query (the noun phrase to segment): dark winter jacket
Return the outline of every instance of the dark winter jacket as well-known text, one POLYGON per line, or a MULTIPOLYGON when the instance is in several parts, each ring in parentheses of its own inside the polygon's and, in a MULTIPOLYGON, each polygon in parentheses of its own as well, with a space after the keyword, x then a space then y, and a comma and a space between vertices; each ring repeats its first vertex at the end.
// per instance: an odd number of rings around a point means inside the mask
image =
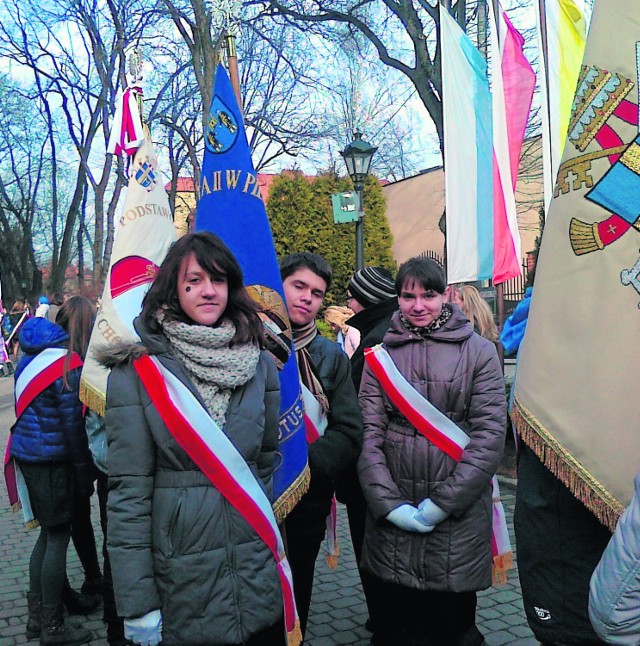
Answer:
POLYGON ((362 374, 364 367, 364 350, 382 342, 384 336, 389 328, 392 315, 398 308, 397 298, 395 297, 366 308, 356 314, 347 321, 347 325, 359 329, 361 336, 360 344, 351 358, 351 372, 356 391, 359 391, 362 374))
POLYGON ((362 420, 357 401, 357 397, 351 378, 349 359, 338 345, 319 334, 307 347, 329 402, 328 426, 323 436, 309 446, 308 457, 311 477, 309 489, 286 519, 287 535, 314 535, 323 534, 326 528, 326 521, 335 487, 335 480, 345 468, 359 453, 362 441, 362 420))
POLYGON ((457 306, 453 306, 453 315, 443 326, 425 338, 407 330, 396 313, 383 342, 396 366, 415 389, 462 428, 471 438, 458 464, 414 429, 383 392, 369 367, 365 365, 360 393, 365 429, 363 447, 358 466, 360 478, 368 507, 362 565, 368 572, 385 581, 415 589, 459 592, 480 590, 491 585, 491 536, 492 506, 490 481, 498 466, 504 446, 506 411, 504 381, 494 344, 476 334, 457 306), (421 534, 404 531, 384 519, 388 513, 403 504, 417 505, 427 497, 451 515, 430 533, 421 534))
MULTIPOLYGON (((81 368, 75 368, 67 374, 68 387, 64 385, 63 378, 59 378, 33 400, 13 426, 11 456, 22 462, 37 464, 63 462, 71 462, 74 470, 74 492, 80 496, 89 496, 93 491, 94 473, 85 430, 82 404, 78 397, 81 368)), ((68 335, 63 329, 43 318, 32 318, 25 322, 20 332, 19 339, 23 353, 16 370, 16 381, 31 362, 39 353, 48 348, 65 348, 68 344, 68 335)))
POLYGON ((517 546, 518 568, 524 606, 528 622, 536 638, 541 641, 586 646, 601 644, 590 623, 588 612, 589 585, 591 577, 612 535, 550 470, 546 468, 532 450, 521 441, 518 464, 518 477, 514 518, 517 546))
MULTIPOLYGON (((112 368, 108 383, 106 416, 108 447, 107 462, 109 478, 108 517, 108 544, 119 616, 135 618, 159 607, 163 615, 163 644, 242 644, 252 635, 276 623, 282 615, 282 596, 275 560, 266 544, 198 468, 169 432, 130 362, 145 352, 156 356, 193 394, 202 405, 202 399, 163 334, 150 334, 136 319, 136 327, 143 344, 117 348, 103 357, 104 364, 112 368)), ((224 430, 271 499, 272 479, 278 443, 279 382, 275 365, 268 352, 262 352, 254 378, 232 392, 224 430)))

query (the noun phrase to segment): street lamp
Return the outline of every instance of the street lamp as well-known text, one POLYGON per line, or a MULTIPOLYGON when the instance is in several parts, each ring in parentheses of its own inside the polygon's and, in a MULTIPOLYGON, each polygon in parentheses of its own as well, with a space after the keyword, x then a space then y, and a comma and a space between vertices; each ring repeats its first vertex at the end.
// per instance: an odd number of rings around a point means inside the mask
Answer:
POLYGON ((362 133, 354 132, 354 141, 348 144, 342 152, 340 153, 344 159, 347 170, 353 182, 355 190, 358 196, 359 206, 358 219, 356 222, 356 270, 364 268, 364 261, 363 192, 365 179, 369 173, 372 158, 377 149, 366 142, 362 140, 362 133))

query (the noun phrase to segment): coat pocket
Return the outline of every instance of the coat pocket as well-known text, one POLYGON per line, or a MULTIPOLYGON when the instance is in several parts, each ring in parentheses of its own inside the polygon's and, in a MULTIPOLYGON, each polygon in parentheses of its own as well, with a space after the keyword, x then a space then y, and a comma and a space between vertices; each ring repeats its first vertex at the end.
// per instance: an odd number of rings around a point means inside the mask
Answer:
POLYGON ((155 496, 153 504, 155 520, 154 525, 154 543, 161 553, 166 557, 170 557, 174 555, 180 544, 180 523, 184 501, 184 489, 175 490, 165 489, 161 489, 161 494, 155 496))

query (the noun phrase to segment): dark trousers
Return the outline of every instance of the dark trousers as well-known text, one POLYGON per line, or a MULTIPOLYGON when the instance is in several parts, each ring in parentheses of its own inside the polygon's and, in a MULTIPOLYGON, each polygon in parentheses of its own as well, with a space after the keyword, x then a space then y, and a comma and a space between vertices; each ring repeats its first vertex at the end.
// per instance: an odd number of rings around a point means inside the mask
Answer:
POLYGON ((345 503, 347 511, 351 540, 365 598, 370 617, 372 610, 372 598, 375 592, 375 585, 371 584, 371 576, 360 567, 365 531, 367 512, 367 506, 357 474, 355 463, 345 470, 345 472, 341 478, 341 501, 345 503))
POLYGON ((373 645, 378 646, 480 646, 485 639, 475 626, 475 614, 477 601, 476 592, 464 592, 460 593, 417 590, 382 581, 372 576, 370 582, 374 592, 372 612, 371 618, 374 630, 373 645))
POLYGON ((74 509, 73 513, 71 538, 83 568, 85 579, 91 581, 99 578, 101 574, 97 553, 95 538, 91 517, 91 497, 86 497, 80 498, 76 497, 74 501, 74 509))
POLYGON ((103 533, 103 544, 102 548, 103 558, 103 578, 104 582, 103 605, 103 620, 107 625, 107 637, 109 642, 118 640, 124 638, 124 633, 123 620, 117 616, 112 574, 107 546, 107 510, 108 478, 106 474, 99 472, 97 479, 97 490, 100 513, 100 521, 103 533))
POLYGON ((303 637, 304 637, 307 625, 312 593, 315 565, 320 549, 324 534, 306 535, 289 530, 293 528, 285 522, 287 553, 289 563, 292 573, 295 599, 303 637))

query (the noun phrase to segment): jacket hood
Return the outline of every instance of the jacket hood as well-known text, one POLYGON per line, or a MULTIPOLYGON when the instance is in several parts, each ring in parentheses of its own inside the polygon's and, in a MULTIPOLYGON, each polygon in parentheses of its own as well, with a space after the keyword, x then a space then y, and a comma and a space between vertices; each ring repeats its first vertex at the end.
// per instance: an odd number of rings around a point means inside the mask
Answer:
POLYGON ((47 319, 38 317, 27 320, 23 325, 19 335, 19 340, 22 350, 27 354, 33 355, 37 354, 43 350, 52 347, 63 346, 67 343, 69 338, 67 333, 59 326, 53 323, 47 319))
MULTIPOLYGON (((425 337, 439 341, 446 342, 459 343, 467 339, 472 336, 474 332, 470 323, 464 315, 458 305, 451 303, 452 311, 452 315, 443 326, 433 332, 425 337)), ((409 342, 420 341, 423 337, 409 330, 402 322, 400 318, 400 313, 398 310, 392 317, 390 327, 383 340, 385 344, 391 347, 395 346, 399 346, 409 342)))
POLYGON ((95 356, 98 363, 108 369, 132 363, 136 359, 149 354, 148 349, 143 345, 133 342, 121 341, 111 345, 98 347, 95 352, 95 356))
POLYGON ((160 333, 152 333, 147 330, 139 316, 134 321, 134 327, 142 342, 126 341, 122 341, 109 345, 102 346, 96 350, 96 359, 100 364, 109 369, 119 366, 131 363, 138 358, 151 354, 155 355, 170 352, 169 346, 165 336, 160 333))

